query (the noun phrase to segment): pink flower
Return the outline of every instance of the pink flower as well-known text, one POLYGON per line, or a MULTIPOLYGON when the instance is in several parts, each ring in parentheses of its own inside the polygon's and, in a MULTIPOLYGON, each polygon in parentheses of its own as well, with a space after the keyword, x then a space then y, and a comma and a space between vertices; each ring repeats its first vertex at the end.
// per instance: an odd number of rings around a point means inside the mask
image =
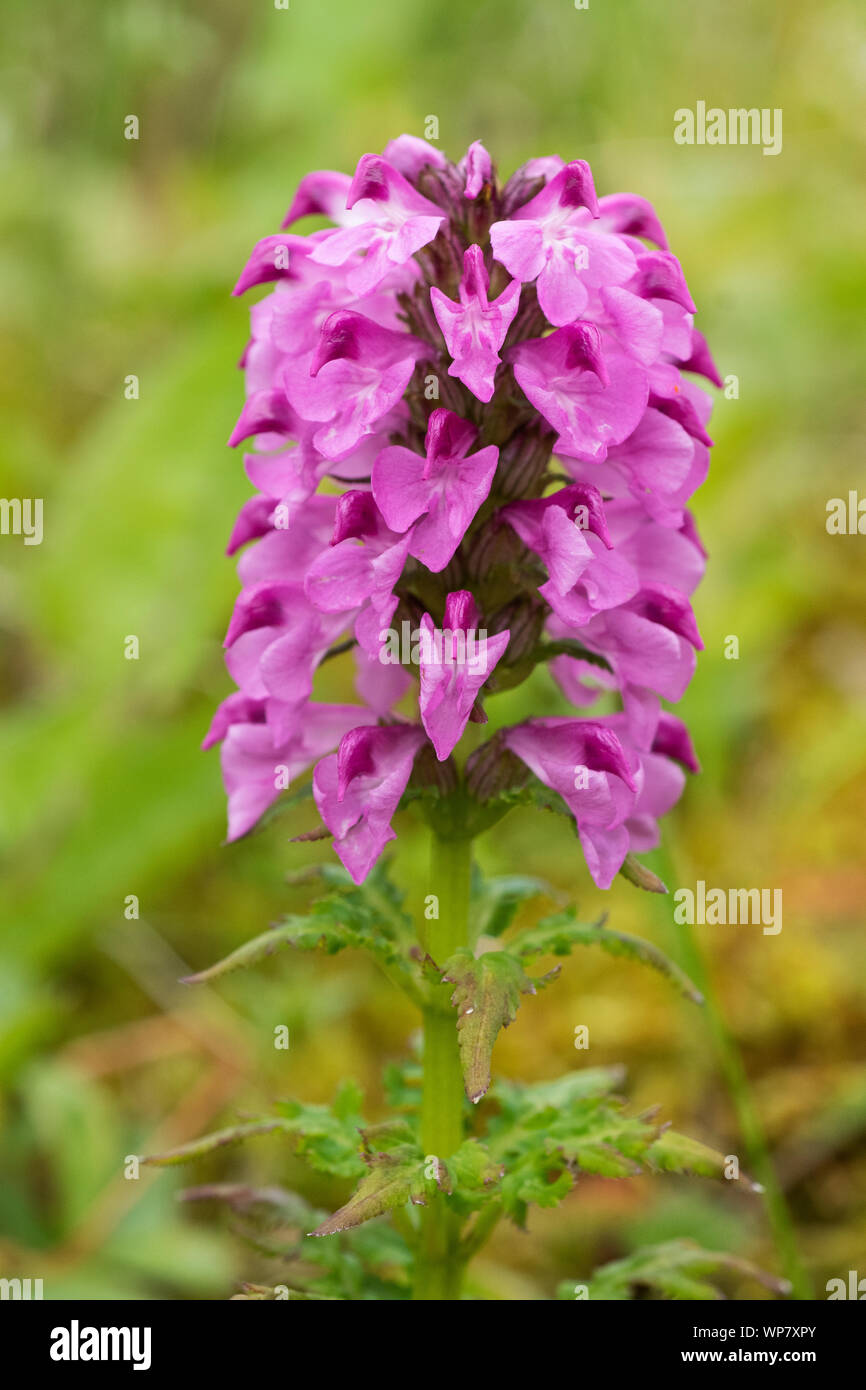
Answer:
POLYGON ((349 286, 356 294, 363 295, 374 289, 394 267, 403 265, 419 250, 433 240, 445 220, 441 209, 417 192, 398 170, 380 155, 368 154, 361 158, 347 195, 346 207, 356 213, 358 220, 356 225, 332 232, 313 250, 312 259, 325 266, 340 266, 362 249, 365 253, 363 261, 349 273, 349 286))
POLYGON ((682 523, 685 503, 704 480, 709 466, 709 454, 705 443, 694 437, 670 415, 650 406, 645 411, 638 425, 624 441, 610 447, 604 462, 588 464, 566 459, 566 466, 575 477, 586 477, 615 498, 630 495, 647 514, 664 526, 679 527, 682 523))
POLYGON ((322 614, 308 604, 301 584, 266 581, 243 590, 237 602, 225 642, 227 666, 238 686, 248 696, 261 699, 271 696, 279 702, 294 703, 307 699, 311 693, 313 673, 328 649, 355 614, 322 614))
POLYGON ((578 319, 586 305, 590 288, 624 283, 635 273, 635 256, 625 240, 593 224, 600 212, 590 169, 585 161, 575 161, 559 171, 531 201, 519 209, 512 220, 494 223, 489 232, 494 255, 517 280, 536 281, 539 304, 551 324, 561 327, 578 319))
POLYGON ((557 718, 531 720, 506 731, 504 737, 505 745, 522 760, 543 783, 561 795, 574 816, 590 873, 599 887, 608 888, 629 850, 629 835, 624 823, 635 810, 641 784, 617 735, 600 721, 557 718))
POLYGON ((324 215, 343 226, 348 225, 357 220, 349 215, 347 202, 352 180, 343 173, 331 170, 313 171, 305 176, 300 183, 282 224, 283 228, 291 226, 296 221, 308 215, 324 215))
POLYGON ((440 761, 444 761, 459 741, 475 705, 476 697, 508 646, 510 634, 508 629, 491 637, 478 631, 479 614, 471 594, 466 591, 450 593, 446 601, 443 631, 437 631, 429 614, 423 614, 420 625, 421 641, 419 709, 424 726, 440 761))
POLYGON ((410 182, 415 182, 425 168, 445 168, 448 162, 444 154, 429 142, 418 137, 404 134, 389 142, 383 153, 384 159, 410 182))
POLYGON ((562 328, 545 338, 533 339, 516 345, 508 351, 516 379, 524 392, 559 436, 554 446, 555 451, 580 459, 603 460, 609 448, 627 438, 639 423, 648 399, 648 383, 640 367, 615 348, 603 352, 599 330, 592 324, 580 323, 562 328))
POLYGON ((449 374, 463 381, 480 401, 489 402, 493 395, 495 373, 500 362, 499 351, 517 311, 520 294, 520 284, 513 280, 493 302, 488 301, 489 280, 480 246, 474 244, 465 251, 462 277, 459 288, 459 306, 434 286, 430 292, 432 307, 452 358, 449 374))
POLYGON ((675 590, 644 587, 636 596, 620 606, 595 615, 580 631, 580 639, 587 648, 605 657, 610 663, 620 683, 648 687, 669 700, 680 700, 695 670, 695 649, 701 649, 703 645, 687 598, 675 590))
MULTIPOLYGON (((698 767, 686 729, 680 721, 669 715, 661 715, 657 731, 648 748, 640 749, 631 742, 628 722, 626 714, 605 715, 599 722, 618 736, 631 764, 638 791, 634 808, 626 818, 623 826, 628 836, 628 852, 639 853, 655 849, 660 842, 659 818, 668 813, 679 800, 685 787, 685 777, 680 762, 694 772, 698 767)), ((621 827, 612 832, 599 828, 593 831, 594 846, 601 860, 615 863, 621 844, 621 827)))
POLYGON ((425 351, 425 345, 412 336, 384 328, 360 314, 345 310, 332 314, 324 324, 319 344, 308 366, 304 358, 288 361, 283 373, 286 395, 303 420, 324 422, 312 437, 315 446, 330 462, 344 460, 373 428, 401 399, 413 373, 416 361, 425 351))
POLYGON ((248 702, 244 718, 232 718, 220 736, 223 740, 221 763, 228 799, 228 840, 232 841, 247 833, 271 804, 325 753, 336 746, 345 733, 356 726, 375 722, 371 712, 359 706, 310 704, 304 709, 302 718, 295 717, 290 733, 275 741, 273 727, 265 721, 264 702, 248 702))
POLYGON ((370 601, 380 623, 389 621, 396 603, 392 598, 393 587, 402 572, 409 546, 409 539, 390 530, 370 493, 356 490, 343 494, 337 505, 332 543, 308 568, 305 583, 305 593, 310 602, 323 613, 346 613, 370 601))
POLYGON ((528 547, 540 557, 548 571, 549 579, 539 587, 539 593, 562 620, 575 627, 587 622, 597 612, 617 606, 633 596, 639 588, 638 574, 625 556, 614 550, 608 532, 600 493, 593 487, 570 486, 542 499, 513 503, 501 513, 528 547))
POLYGON ((385 521, 396 533, 412 529, 407 542, 409 553, 420 559, 433 573, 441 571, 449 562, 478 509, 488 495, 498 459, 498 449, 491 445, 467 457, 468 451, 477 438, 478 429, 445 409, 436 409, 430 416, 425 442, 426 454, 424 458, 401 446, 386 447, 377 457, 372 474, 372 493, 385 521))
POLYGON ((381 727, 353 729, 344 736, 336 754, 324 759, 316 766, 313 779, 313 794, 322 819, 335 838, 335 850, 356 884, 362 882, 388 842, 395 838, 390 822, 408 781, 416 753, 424 740, 424 733, 416 726, 392 725, 381 727))

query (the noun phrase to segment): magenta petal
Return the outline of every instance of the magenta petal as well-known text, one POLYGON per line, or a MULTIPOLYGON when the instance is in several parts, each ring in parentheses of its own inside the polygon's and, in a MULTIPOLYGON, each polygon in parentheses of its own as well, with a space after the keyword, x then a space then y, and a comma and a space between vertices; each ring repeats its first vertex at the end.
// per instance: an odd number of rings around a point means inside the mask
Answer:
POLYGON ((233 722, 224 741, 221 757, 223 775, 228 797, 228 839, 232 841, 247 833, 274 800, 328 750, 335 747, 346 732, 358 724, 372 721, 372 714, 358 706, 309 704, 301 711, 296 711, 292 729, 281 742, 275 743, 272 729, 263 723, 233 722))
POLYGON ((648 399, 648 382, 640 366, 615 348, 601 349, 599 331, 587 323, 559 329, 547 337, 518 344, 510 353, 516 379, 524 392, 559 435, 555 450, 582 459, 603 461, 609 447, 624 440, 638 424, 648 399))
POLYGON ((347 198, 351 184, 350 177, 337 171, 323 170, 306 175, 300 183, 282 224, 285 229, 297 220, 308 215, 322 214, 337 222, 346 221, 347 198))
POLYGON ((372 471, 372 488, 373 496, 389 527, 398 532, 404 532, 427 508, 431 493, 429 481, 425 478, 426 460, 403 446, 393 446, 384 449, 377 457, 372 471))
POLYGON ((578 832, 585 859, 591 876, 597 887, 605 890, 609 888, 620 869, 630 849, 630 837, 628 829, 624 825, 609 829, 588 824, 583 825, 578 824, 578 832))
POLYGON ((630 759, 616 734, 601 722, 575 719, 541 719, 505 731, 503 736, 507 747, 521 759, 539 779, 562 796, 575 818, 589 869, 599 886, 608 887, 628 851, 628 834, 623 824, 634 811, 642 783, 636 757, 630 759))
POLYGON ((281 389, 256 392, 245 403, 237 423, 227 443, 232 447, 254 435, 269 433, 290 434, 293 428, 294 418, 288 399, 281 389))
POLYGON ((248 289, 257 285, 289 277, 292 273, 291 263, 293 254, 297 250, 303 252, 306 248, 306 239, 288 234, 277 234, 263 238, 255 247, 232 292, 233 296, 240 296, 248 289))
POLYGON ((465 175, 465 198, 474 200, 481 191, 485 183, 489 183, 493 176, 493 171, 491 158, 488 152, 480 141, 474 141, 470 146, 461 164, 462 169, 465 175))
POLYGON ((342 740, 338 753, 323 760, 315 769, 313 783, 314 797, 322 819, 335 838, 335 851, 356 883, 363 882, 387 842, 395 837, 390 823, 407 783, 415 756, 425 737, 417 726, 392 725, 351 731, 342 740))
POLYGON ((472 245, 465 251, 463 276, 459 288, 459 305, 450 300, 435 287, 431 289, 431 304, 453 361, 448 373, 463 381, 478 399, 487 403, 493 396, 495 372, 500 362, 499 351, 517 311, 520 295, 520 284, 514 280, 492 303, 488 299, 489 281, 480 245, 472 245))
POLYGON ((623 193, 602 197, 599 201, 599 214, 602 225, 615 233, 651 240, 663 249, 667 249, 667 240, 662 225, 649 201, 635 194, 623 193))
POLYGON ((404 134, 387 143, 382 157, 410 182, 416 180, 425 167, 442 168, 448 163, 445 155, 437 148, 425 140, 408 134, 404 134))
POLYGON ((464 590, 448 595, 443 631, 437 631, 429 614, 423 615, 420 627, 421 639, 419 708, 424 726, 441 762, 448 757, 462 735, 479 692, 507 648, 510 636, 508 629, 489 638, 475 629, 478 614, 472 595, 464 590))
POLYGON ((247 500, 243 505, 233 528, 226 550, 227 555, 232 555, 251 540, 266 535, 271 529, 271 520, 274 508, 271 498, 258 496, 247 500))

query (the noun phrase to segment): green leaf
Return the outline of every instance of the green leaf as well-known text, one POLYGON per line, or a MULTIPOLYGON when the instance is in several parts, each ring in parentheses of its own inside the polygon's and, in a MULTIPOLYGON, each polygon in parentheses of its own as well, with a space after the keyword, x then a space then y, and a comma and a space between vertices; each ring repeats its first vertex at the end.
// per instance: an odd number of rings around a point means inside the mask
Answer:
POLYGON ((224 1129, 164 1152, 143 1158, 142 1162, 155 1166, 167 1166, 184 1163, 260 1135, 278 1133, 295 1140, 294 1151, 318 1171, 345 1178, 354 1178, 364 1171, 364 1163, 359 1151, 363 1119, 355 1108, 361 1095, 350 1082, 338 1097, 339 1115, 324 1106, 304 1104, 296 1101, 277 1102, 279 1115, 275 1118, 257 1120, 224 1129))
POLYGON ((527 1087, 499 1082, 492 1093, 502 1108, 489 1126, 487 1144, 491 1157, 506 1169, 499 1188, 505 1212, 520 1225, 524 1225, 528 1203, 551 1207, 563 1199, 582 1172, 610 1178, 622 1178, 649 1172, 672 1172, 719 1178, 725 1177, 725 1157, 702 1144, 672 1131, 658 1120, 654 1111, 631 1115, 620 1098, 610 1093, 622 1076, 600 1068, 574 1073, 556 1082, 527 1087))
POLYGON ((345 1125, 355 1125, 362 1114, 364 1094, 359 1084, 351 1078, 344 1078, 339 1084, 334 1099, 332 1108, 334 1116, 345 1125))
MULTIPOLYGON (((647 1160, 653 1168, 663 1172, 683 1173, 712 1178, 727 1178, 725 1156, 701 1142, 670 1129, 664 1129, 647 1151, 647 1160)), ((750 1191, 760 1192, 764 1189, 741 1171, 739 1179, 750 1191)))
POLYGON ((525 973, 519 960, 508 951, 490 951, 476 958, 467 949, 461 949, 449 958, 441 969, 441 979, 455 986, 451 998, 452 1005, 458 1009, 457 1029, 466 1093, 470 1101, 477 1104, 490 1086, 490 1069, 492 1050, 499 1031, 510 1024, 516 1015, 522 993, 536 993, 536 984, 525 973))
POLYGON ((534 927, 521 932, 509 942, 508 949, 522 959, 527 960, 546 954, 563 956, 569 954, 574 947, 582 945, 596 945, 613 955, 628 957, 653 967, 666 977, 689 999, 698 1004, 704 1003, 702 995, 681 968, 651 942, 643 938, 608 929, 603 918, 595 923, 582 923, 576 920, 574 908, 568 908, 541 921, 534 927))
POLYGON ((365 1158, 368 1170, 350 1200, 309 1234, 318 1237, 333 1234, 359 1225, 409 1201, 417 1205, 425 1205, 429 1194, 447 1182, 447 1174, 436 1160, 436 1176, 430 1179, 426 1177, 427 1161, 416 1146, 405 1145, 391 1152, 371 1154, 365 1158))
POLYGON ((186 978, 185 983, 199 983, 216 979, 234 970, 255 964, 286 946, 302 949, 322 949, 331 955, 348 948, 367 950, 413 997, 421 998, 417 972, 407 954, 413 940, 411 919, 402 912, 400 896, 380 866, 362 887, 355 886, 343 869, 320 874, 329 886, 329 893, 314 902, 308 915, 291 915, 274 927, 238 948, 221 962, 186 978))
POLYGON ((479 874, 473 877, 473 889, 471 906, 473 933, 476 940, 481 936, 499 937, 511 924, 520 904, 534 897, 544 895, 553 896, 553 889, 543 880, 526 875, 510 875, 483 879, 479 874))
POLYGON ((504 1175, 504 1165, 492 1157, 487 1148, 477 1139, 472 1138, 465 1141, 445 1162, 449 1180, 449 1189, 462 1199, 473 1199, 490 1195, 504 1175))
POLYGON ((346 1299, 375 1301, 405 1299, 410 1296, 414 1254, 392 1221, 372 1221, 344 1231, 337 1240, 306 1239, 301 1256, 304 1266, 315 1266, 320 1271, 311 1279, 304 1281, 304 1286, 326 1294, 346 1299))
MULTIPOLYGON (((605 1265, 595 1273, 588 1285, 589 1300, 626 1301, 647 1290, 663 1299, 706 1301, 722 1299, 723 1295, 708 1278, 728 1270, 753 1279, 774 1292, 785 1295, 791 1287, 745 1260, 725 1252, 705 1251, 689 1240, 674 1240, 660 1245, 641 1248, 625 1258, 605 1265)), ((569 1281, 558 1286, 558 1299, 573 1299, 575 1286, 569 1281)))
POLYGON ((219 1149, 241 1143, 250 1138, 277 1132, 290 1132, 281 1119, 262 1119, 223 1129, 157 1154, 142 1156, 141 1161, 148 1165, 161 1167, 179 1165, 214 1152, 219 1149))
POLYGON ((337 1094, 342 1114, 333 1113, 327 1106, 307 1104, 296 1101, 277 1102, 277 1107, 286 1131, 297 1139, 296 1153, 318 1171, 335 1176, 353 1179, 364 1171, 364 1163, 359 1150, 364 1119, 359 1113, 351 1113, 347 1095, 344 1104, 340 1104, 340 1093, 337 1094))
POLYGON ((417 1116, 420 1110, 421 1096, 423 1080, 423 1069, 419 1061, 410 1058, 387 1063, 383 1071, 383 1086, 385 1099, 390 1109, 412 1116, 417 1116))
POLYGON ((318 940, 310 942, 303 939, 304 927, 307 919, 299 917, 288 919, 242 945, 222 960, 205 969, 183 978, 182 983, 191 984, 208 982, 239 969, 255 964, 273 954, 282 947, 325 944, 318 940))
POLYGON ((573 1113, 566 1132, 545 1136, 544 1150, 551 1158, 563 1160, 572 1174, 577 1170, 604 1177, 616 1178, 640 1175, 649 1145, 659 1135, 659 1125, 649 1122, 645 1116, 631 1116, 625 1113, 623 1103, 614 1098, 584 1100, 579 1111, 573 1113))
POLYGON ((491 1094, 500 1106, 500 1115, 491 1122, 490 1133, 499 1133, 518 1123, 545 1117, 566 1112, 576 1103, 591 1097, 608 1095, 622 1085, 625 1079, 625 1069, 621 1064, 609 1067, 581 1068, 549 1081, 527 1084, 498 1079, 494 1085, 491 1094))

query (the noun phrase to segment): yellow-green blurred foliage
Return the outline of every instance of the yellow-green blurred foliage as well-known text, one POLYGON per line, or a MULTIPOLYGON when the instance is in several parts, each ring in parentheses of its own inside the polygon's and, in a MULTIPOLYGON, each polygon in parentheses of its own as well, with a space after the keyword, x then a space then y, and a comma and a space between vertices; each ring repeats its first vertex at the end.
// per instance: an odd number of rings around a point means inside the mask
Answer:
MULTIPOLYGON (((212 990, 183 990, 177 976, 213 961, 307 898, 284 874, 331 855, 327 845, 289 845, 311 820, 301 811, 226 849, 217 756, 197 751, 213 705, 229 690, 220 645, 237 581, 221 549, 247 488, 240 460, 223 447, 243 395, 237 364, 248 312, 228 292, 255 239, 277 228, 298 179, 309 167, 353 168, 358 156, 438 115, 441 145, 454 157, 481 137, 505 173, 536 153, 588 158, 600 192, 633 189, 654 200, 685 270, 722 372, 739 377, 739 399, 717 399, 713 471, 694 508, 711 558, 695 607, 707 647, 684 705, 703 762, 651 863, 673 883, 781 887, 785 927, 696 927, 728 1023, 739 1044, 820 1297, 827 1278, 866 1266, 866 943, 862 930, 866 656, 862 537, 826 534, 826 499, 863 489, 864 263, 863 135, 866 35, 846 0, 592 0, 586 11, 565 0, 291 0, 290 8, 231 0, 6 0, 0 15, 2 208, 1 495, 45 498, 43 545, 0 536, 0 849, 5 910, 0 965, 3 1184, 0 1199, 0 1273, 45 1277, 47 1296, 225 1298, 240 1277, 276 1281, 268 1262, 240 1247, 213 1213, 178 1206, 185 1173, 123 1178, 124 1156, 190 1137, 283 1094, 324 1101, 347 1073, 363 1082, 377 1111, 381 1064, 403 1053, 417 1020, 364 958, 281 956, 212 990), (675 145, 674 110, 696 104, 783 109, 784 150, 675 145), (290 1052, 274 1050, 275 1025, 290 1026, 290 1052), (140 400, 123 399, 127 374, 140 377, 140 400), (124 919, 127 895, 139 895, 141 920, 124 919), (140 118, 140 140, 123 139, 128 114, 140 118), (140 660, 123 659, 128 634, 140 638, 140 660), (724 659, 727 636, 739 637, 739 660, 724 659)), ((743 1151, 704 1017, 651 972, 587 952, 566 962, 561 983, 525 1005, 496 1050, 495 1068, 513 1077, 546 1078, 588 1060, 572 1046, 575 1024, 589 1025, 592 1063, 625 1062, 630 1095, 730 1154, 743 1151)), ((562 1211, 533 1218, 528 1236, 502 1232, 475 1273, 487 1297, 537 1298, 643 1241, 685 1234, 777 1267, 757 1199, 681 1179, 583 1180, 562 1211)), ((565 820, 519 811, 478 844, 485 870, 545 875, 569 899, 678 953, 671 904, 619 882, 606 896, 593 889, 565 820)), ((325 1206, 344 1197, 265 1140, 199 1165, 191 1179, 247 1176, 294 1184, 325 1206)), ((426 854, 425 834, 406 812, 398 827, 397 877, 416 891, 426 854)), ((554 707, 542 676, 490 714, 495 721, 554 707)))

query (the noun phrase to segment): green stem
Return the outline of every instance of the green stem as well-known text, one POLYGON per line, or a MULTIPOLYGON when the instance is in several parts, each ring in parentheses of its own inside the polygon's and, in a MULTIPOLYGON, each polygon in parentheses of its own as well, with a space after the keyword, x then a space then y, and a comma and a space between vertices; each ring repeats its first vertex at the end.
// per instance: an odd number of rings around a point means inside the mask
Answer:
MULTIPOLYGON (((463 1141, 464 1083, 458 1048, 455 1012, 449 1001, 449 987, 439 986, 424 1011, 423 1080, 421 1115, 421 1141, 425 1156, 447 1161, 463 1141)), ((456 949, 468 943, 471 842, 470 838, 446 839, 433 835, 430 890, 438 899, 438 918, 425 923, 424 945, 437 965, 442 965, 456 949)), ((414 1295, 415 1300, 458 1300, 463 1262, 459 1246, 459 1221, 443 1192, 429 1198, 421 1213, 421 1234, 417 1259, 414 1295)))

